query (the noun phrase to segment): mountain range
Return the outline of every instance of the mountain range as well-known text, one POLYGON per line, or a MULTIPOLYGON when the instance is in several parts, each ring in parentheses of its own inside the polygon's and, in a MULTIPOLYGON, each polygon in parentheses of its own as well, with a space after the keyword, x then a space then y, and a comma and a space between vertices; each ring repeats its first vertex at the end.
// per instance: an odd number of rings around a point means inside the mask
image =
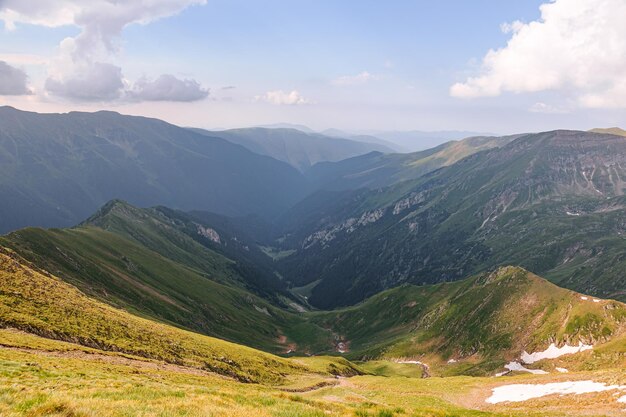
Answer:
POLYGON ((417 152, 399 153, 365 136, 336 137, 338 132, 314 133, 280 127, 209 132, 111 112, 40 114, 0 107, 0 230, 0 282, 0 415, 162 415, 165 408, 180 416, 210 400, 211 407, 194 410, 195 414, 294 416, 528 415, 538 407, 485 406, 489 394, 511 381, 563 384, 600 380, 603 386, 583 402, 560 397, 541 400, 540 415, 618 414, 626 359, 626 179, 626 139, 619 129, 564 130, 503 136, 471 136, 417 152))
POLYGON ((220 138, 203 135, 154 119, 125 116, 112 112, 53 114, 35 114, 3 106, 0 110, 0 191, 4 198, 0 208, 0 231, 13 230, 30 225, 47 226, 69 226, 84 220, 103 204, 114 198, 122 198, 141 206, 161 204, 180 209, 203 209, 230 215, 243 215, 255 213, 270 217, 284 210, 307 194, 307 180, 288 164, 249 151, 220 138))
POLYGON ((504 146, 475 153, 452 165, 430 172, 415 180, 404 181, 386 188, 343 192, 318 192, 299 203, 281 218, 280 248, 296 252, 280 261, 283 275, 297 277, 296 286, 315 284, 309 302, 323 308, 354 303, 381 290, 407 282, 424 284, 458 279, 465 275, 504 264, 520 265, 568 287, 608 297, 624 297, 623 265, 624 237, 624 174, 626 141, 620 136, 572 131, 556 131, 521 136, 504 146))

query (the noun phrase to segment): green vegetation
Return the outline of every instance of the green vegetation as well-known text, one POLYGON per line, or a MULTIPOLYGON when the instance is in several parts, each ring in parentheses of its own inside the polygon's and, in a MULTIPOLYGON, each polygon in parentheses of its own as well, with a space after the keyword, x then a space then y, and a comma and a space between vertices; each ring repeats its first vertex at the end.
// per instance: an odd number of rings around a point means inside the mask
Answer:
POLYGON ((626 178, 626 163, 621 159, 626 153, 626 141, 619 136, 573 131, 556 131, 521 136, 504 146, 475 153, 449 166, 414 179, 381 189, 317 194, 300 203, 284 216, 281 249, 297 249, 296 253, 278 262, 281 275, 293 280, 296 288, 319 280, 308 301, 317 308, 326 309, 355 304, 383 290, 407 283, 422 285, 456 280, 504 265, 518 265, 567 288, 601 297, 625 300, 626 237, 626 192, 621 178, 626 178))
POLYGON ((108 306, 87 297, 75 288, 52 276, 47 276, 20 263, 14 254, 0 254, 0 322, 3 327, 12 327, 47 337, 76 343, 101 350, 126 353, 179 365, 212 371, 244 381, 279 382, 286 373, 294 373, 305 369, 280 358, 245 347, 172 327, 134 316, 126 312, 108 306))
POLYGON ((500 137, 472 137, 457 141, 450 141, 436 147, 422 151, 405 154, 392 153, 388 154, 373 153, 352 158, 333 163, 320 163, 310 169, 306 174, 316 187, 329 190, 341 190, 356 189, 365 187, 373 189, 392 185, 405 181, 415 179, 443 167, 451 165, 470 155, 481 151, 503 146, 516 139, 519 135, 500 137))
MULTIPOLYGON (((626 336, 626 306, 620 302, 583 300, 579 294, 558 287, 520 268, 509 267, 456 282, 420 287, 407 285, 383 292, 353 307, 330 312, 315 313, 313 320, 339 334, 350 346, 348 357, 356 359, 369 358, 405 359, 416 358, 430 364, 431 373, 441 375, 479 375, 492 374, 507 362, 518 358, 522 351, 532 352, 546 349, 550 343, 576 345, 580 342, 596 344, 600 346, 616 337, 626 336)), ((602 366, 616 366, 615 358, 608 358, 608 364, 601 365, 601 355, 594 352, 588 360, 581 361, 580 368, 596 369, 602 366)), ((626 353, 626 346, 612 352, 626 353)), ((626 366, 626 357, 622 357, 621 365, 626 366)))
POLYGON ((48 271, 78 288, 86 294, 118 308, 123 308, 140 315, 223 339, 277 353, 284 353, 295 345, 300 352, 313 352, 326 351, 332 344, 329 332, 310 324, 300 316, 276 307, 267 300, 251 292, 256 287, 248 282, 234 262, 196 242, 151 210, 140 210, 121 202, 116 202, 107 210, 107 216, 92 220, 108 230, 88 225, 72 229, 25 229, 0 238, 0 245, 11 248, 42 270, 48 271))
MULTIPOLYGON (((358 376, 339 380, 316 374, 298 374, 287 385, 245 384, 210 373, 105 351, 99 351, 9 330, 0 330, 0 400, 0 415, 8 417, 70 416, 79 417, 114 416, 192 416, 240 417, 252 415, 263 417, 320 417, 324 416, 345 417, 514 417, 529 416, 533 417, 587 415, 617 415, 623 406, 618 403, 612 392, 574 396, 552 396, 528 402, 490 406, 484 402, 494 386, 511 383, 543 383, 560 379, 552 376, 518 376, 499 379, 460 377, 422 379, 396 375, 382 376, 358 376)), ((623 373, 616 371, 570 373, 566 379, 590 379, 626 385, 623 373)), ((321 363, 324 358, 314 358, 321 363)))

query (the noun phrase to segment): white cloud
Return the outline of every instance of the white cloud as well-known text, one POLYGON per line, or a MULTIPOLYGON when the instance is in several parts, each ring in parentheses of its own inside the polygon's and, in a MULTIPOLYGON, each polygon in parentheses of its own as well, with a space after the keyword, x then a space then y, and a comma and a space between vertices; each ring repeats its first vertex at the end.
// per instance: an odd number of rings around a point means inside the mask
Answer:
POLYGON ((111 101, 122 97, 125 85, 123 80, 121 68, 111 64, 97 62, 92 64, 83 66, 77 68, 71 73, 65 75, 59 78, 48 78, 45 85, 46 90, 51 94, 73 100, 84 101, 111 101))
POLYGON ((285 92, 281 90, 277 90, 273 91, 268 91, 263 95, 254 97, 258 101, 263 101, 271 104, 278 105, 295 105, 310 104, 310 101, 304 98, 297 90, 293 90, 290 92, 285 92))
POLYGON ((568 112, 566 109, 558 106, 556 106, 542 102, 538 102, 530 106, 529 111, 534 113, 557 114, 563 114, 568 112))
POLYGON ((332 80, 332 84, 340 86, 345 86, 363 84, 373 80, 376 80, 378 77, 366 71, 361 72, 355 75, 350 75, 342 76, 332 80))
POLYGON ((4 61, 0 61, 0 95, 27 95, 31 93, 27 85, 28 78, 25 72, 8 64, 4 61))
POLYGON ((152 81, 145 78, 139 79, 128 93, 129 98, 138 100, 153 101, 171 101, 188 102, 201 100, 205 98, 209 95, 209 90, 202 88, 198 82, 192 79, 186 79, 182 80, 168 74, 165 74, 152 81))
POLYGON ((502 30, 512 35, 506 46, 500 49, 489 51, 483 59, 481 73, 461 83, 454 84, 450 89, 450 94, 455 97, 468 98, 487 96, 497 96, 505 92, 528 93, 550 90, 562 90, 572 94, 582 107, 626 107, 626 6, 625 0, 555 0, 541 5, 541 19, 526 24, 518 22, 502 26, 502 30))
MULTIPOLYGON (((132 24, 146 24, 159 19, 176 14, 188 7, 197 4, 205 4, 206 0, 58 0, 0 0, 0 18, 8 30, 13 30, 21 23, 52 27, 70 25, 80 27, 80 32, 77 36, 64 39, 59 46, 59 53, 49 68, 50 76, 46 82, 46 89, 53 94, 80 100, 112 100, 123 97, 124 82, 121 69, 113 63, 119 50, 118 42, 124 28, 132 24)), ((157 97, 156 88, 163 88, 169 81, 174 99, 176 94, 181 95, 181 86, 190 90, 195 81, 187 80, 174 83, 167 78, 160 77, 149 86, 145 83, 144 87, 150 89, 152 95, 146 93, 148 97, 157 97)))

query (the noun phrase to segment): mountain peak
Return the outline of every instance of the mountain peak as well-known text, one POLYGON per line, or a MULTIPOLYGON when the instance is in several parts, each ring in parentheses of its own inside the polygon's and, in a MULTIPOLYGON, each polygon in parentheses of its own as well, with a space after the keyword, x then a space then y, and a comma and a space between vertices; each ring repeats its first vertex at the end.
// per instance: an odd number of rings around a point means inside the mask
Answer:
POLYGON ((95 213, 83 222, 82 221, 81 225, 99 225, 108 217, 114 213, 131 212, 142 210, 121 199, 112 199, 106 203, 95 213))

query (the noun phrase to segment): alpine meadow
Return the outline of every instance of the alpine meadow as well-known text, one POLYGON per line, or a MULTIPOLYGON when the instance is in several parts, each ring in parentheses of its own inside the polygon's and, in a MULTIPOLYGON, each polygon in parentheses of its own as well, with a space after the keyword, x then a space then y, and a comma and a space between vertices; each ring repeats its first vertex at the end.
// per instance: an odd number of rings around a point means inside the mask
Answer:
POLYGON ((626 24, 624 0, 400 1, 161 0, 0 0, 0 417, 490 417, 622 416, 626 411, 626 24))

